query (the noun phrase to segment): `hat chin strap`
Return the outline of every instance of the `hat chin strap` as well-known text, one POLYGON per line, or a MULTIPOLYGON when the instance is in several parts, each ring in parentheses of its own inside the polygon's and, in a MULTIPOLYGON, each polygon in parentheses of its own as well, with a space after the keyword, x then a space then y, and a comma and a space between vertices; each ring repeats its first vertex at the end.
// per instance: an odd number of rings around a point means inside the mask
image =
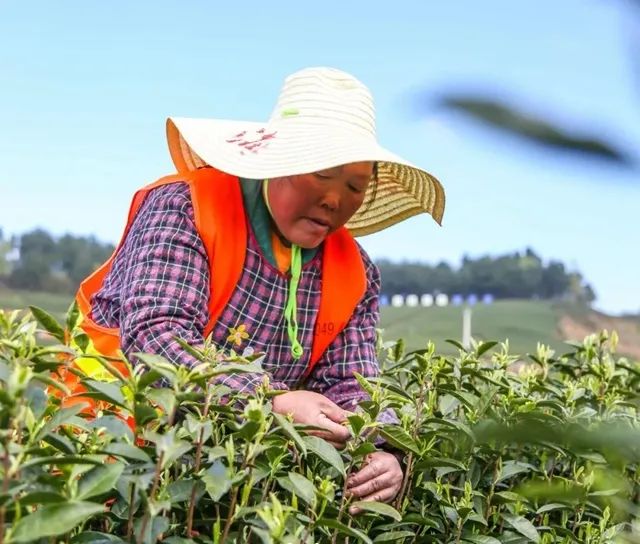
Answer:
MULTIPOLYGON (((303 353, 303 348, 298 339, 297 306, 297 290, 301 274, 302 262, 301 247, 291 242, 291 280, 290 278, 284 316, 287 326, 287 334, 291 343, 291 351, 294 359, 299 359, 303 353)), ((270 206, 267 189, 269 180, 265 179, 262 185, 263 199, 270 215, 274 220, 272 210, 270 206)))

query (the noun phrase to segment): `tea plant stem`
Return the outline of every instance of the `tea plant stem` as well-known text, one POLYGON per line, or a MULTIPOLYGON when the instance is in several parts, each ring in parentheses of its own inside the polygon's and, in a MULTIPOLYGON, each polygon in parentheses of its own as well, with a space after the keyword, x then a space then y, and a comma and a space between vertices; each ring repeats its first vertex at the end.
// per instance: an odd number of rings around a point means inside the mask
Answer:
POLYGON ((499 477, 499 471, 502 464, 502 457, 500 456, 496 461, 494 468, 494 471, 491 486, 486 499, 486 503, 485 520, 489 521, 488 520, 490 515, 491 503, 494 493, 496 484, 499 477))
MULTIPOLYGON (((9 484, 9 451, 7 443, 3 443, 4 454, 2 459, 3 469, 3 473, 2 494, 6 496, 8 494, 9 484)), ((4 544, 4 535, 5 531, 4 528, 5 524, 6 506, 2 505, 0 508, 0 544, 4 544)))
MULTIPOLYGON (((160 476, 162 469, 162 465, 164 457, 164 452, 160 452, 156 466, 154 479, 151 491, 149 497, 150 500, 154 500, 159 484, 160 476)), ((137 539, 137 544, 141 544, 143 542, 145 533, 149 522, 150 513, 148 508, 143 518, 141 525, 140 532, 137 539)))
POLYGON ((127 528, 127 539, 131 539, 133 532, 133 506, 135 498, 135 490, 136 486, 135 483, 131 483, 130 490, 129 506, 129 510, 127 528))
POLYGON ((461 541, 461 537, 463 526, 463 521, 461 517, 460 517, 458 521, 458 524, 456 536, 456 544, 459 544, 461 541))
MULTIPOLYGON (((339 523, 341 521, 347 502, 347 478, 345 475, 344 482, 342 492, 342 496, 340 505, 338 515, 336 519, 339 523)), ((333 534, 332 539, 332 544, 336 544, 338 534, 338 530, 336 529, 333 534)))
MULTIPOLYGON (((233 520, 235 516, 234 511, 236 506, 239 489, 239 485, 235 485, 233 489, 227 517, 221 540, 223 543, 227 541, 228 534, 230 530, 233 520)), ((246 469, 248 464, 249 450, 250 443, 247 443, 244 456, 245 458, 241 466, 241 472, 246 469)))
MULTIPOLYGON (((196 498, 197 489, 195 482, 191 493, 189 503, 189 508, 187 520, 187 528, 186 533, 189 538, 192 536, 193 520, 196 498)), ((199 472, 200 468, 204 438, 204 425, 200 432, 196 451, 196 455, 194 469, 194 475, 199 472)), ((203 420, 207 419, 210 403, 211 395, 207 394, 205 401, 205 404, 203 412, 203 420)))
MULTIPOLYGON (((406 468, 400 492, 397 497, 395 505, 398 510, 400 511, 412 476, 414 455, 413 452, 410 452, 407 459, 406 468)), ((420 425, 423 411, 424 399, 426 393, 425 380, 423 379, 420 386, 420 390, 418 400, 416 404, 416 416, 412 436, 415 442, 418 435, 420 425)))

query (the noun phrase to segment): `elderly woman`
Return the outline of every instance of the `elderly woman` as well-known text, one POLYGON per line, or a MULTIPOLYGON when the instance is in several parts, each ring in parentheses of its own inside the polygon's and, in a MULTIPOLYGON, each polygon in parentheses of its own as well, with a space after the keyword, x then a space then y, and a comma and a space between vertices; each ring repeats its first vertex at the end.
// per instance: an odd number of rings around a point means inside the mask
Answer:
MULTIPOLYGON (((376 140, 373 100, 367 88, 351 75, 330 68, 308 68, 288 76, 268 124, 202 119, 170 118, 167 123, 169 149, 178 172, 138 191, 135 195, 123 239, 111 259, 83 283, 78 294, 84 328, 100 351, 120 348, 126 353, 144 352, 161 354, 177 365, 192 365, 195 359, 176 342, 176 337, 198 346, 210 335, 218 347, 266 353, 263 364, 271 389, 284 392, 273 398, 274 411, 293 415, 294 421, 324 428, 323 437, 340 448, 350 437, 342 422, 365 396, 353 373, 373 378, 379 372, 375 348, 380 272, 353 237, 379 231, 417 213, 428 212, 439 224, 444 210, 444 192, 438 180, 381 147, 376 140)), ((350 477, 349 490, 356 498, 390 501, 400 489, 402 470, 394 454, 383 451, 372 453, 364 467, 350 477)), ((243 374, 220 377, 232 389, 249 392, 264 379, 262 375, 243 374)))

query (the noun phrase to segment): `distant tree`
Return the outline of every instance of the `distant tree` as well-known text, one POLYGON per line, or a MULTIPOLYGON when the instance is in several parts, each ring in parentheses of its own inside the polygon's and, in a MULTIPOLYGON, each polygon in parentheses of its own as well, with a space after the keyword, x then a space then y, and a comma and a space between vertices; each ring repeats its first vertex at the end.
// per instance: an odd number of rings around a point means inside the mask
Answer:
POLYGON ((110 244, 103 244, 93 237, 79 237, 68 234, 56 239, 43 229, 37 229, 19 236, 19 258, 8 277, 7 284, 15 288, 35 290, 70 292, 75 291, 82 280, 92 272, 110 256, 115 248, 110 244))
POLYGON ((8 256, 12 249, 12 245, 10 240, 5 240, 3 231, 0 227, 0 281, 5 281, 9 274, 11 270, 11 264, 8 260, 8 256))
POLYGON ((565 298, 590 303, 595 300, 595 294, 579 273, 568 273, 561 262, 551 261, 546 267, 542 260, 530 247, 523 252, 516 252, 496 257, 484 256, 475 259, 465 255, 458 270, 443 261, 435 266, 413 262, 394 263, 388 260, 383 260, 378 262, 382 278, 382 292, 388 295, 403 294, 445 293, 449 295, 460 294, 464 296, 490 294, 497 298, 540 298, 544 299, 565 298))
POLYGON ((57 243, 57 257, 59 265, 74 286, 76 286, 108 258, 115 248, 109 244, 102 244, 94 237, 76 237, 68 234, 61 237, 57 243))
POLYGON ((36 290, 44 290, 51 287, 52 268, 56 258, 56 243, 52 236, 43 229, 37 229, 21 236, 19 240, 20 257, 9 277, 8 283, 11 287, 36 290))

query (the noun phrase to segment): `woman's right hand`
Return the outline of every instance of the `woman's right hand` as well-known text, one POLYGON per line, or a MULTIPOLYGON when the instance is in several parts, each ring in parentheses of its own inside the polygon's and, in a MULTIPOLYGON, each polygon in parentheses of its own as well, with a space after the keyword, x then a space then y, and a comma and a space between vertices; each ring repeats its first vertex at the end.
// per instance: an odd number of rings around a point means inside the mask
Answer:
POLYGON ((350 413, 339 406, 321 394, 309 391, 289 391, 288 392, 275 396, 272 401, 274 411, 283 415, 291 414, 294 422, 327 429, 323 431, 311 431, 310 434, 320 437, 326 440, 337 448, 343 448, 351 435, 349 430, 342 424, 350 413))

